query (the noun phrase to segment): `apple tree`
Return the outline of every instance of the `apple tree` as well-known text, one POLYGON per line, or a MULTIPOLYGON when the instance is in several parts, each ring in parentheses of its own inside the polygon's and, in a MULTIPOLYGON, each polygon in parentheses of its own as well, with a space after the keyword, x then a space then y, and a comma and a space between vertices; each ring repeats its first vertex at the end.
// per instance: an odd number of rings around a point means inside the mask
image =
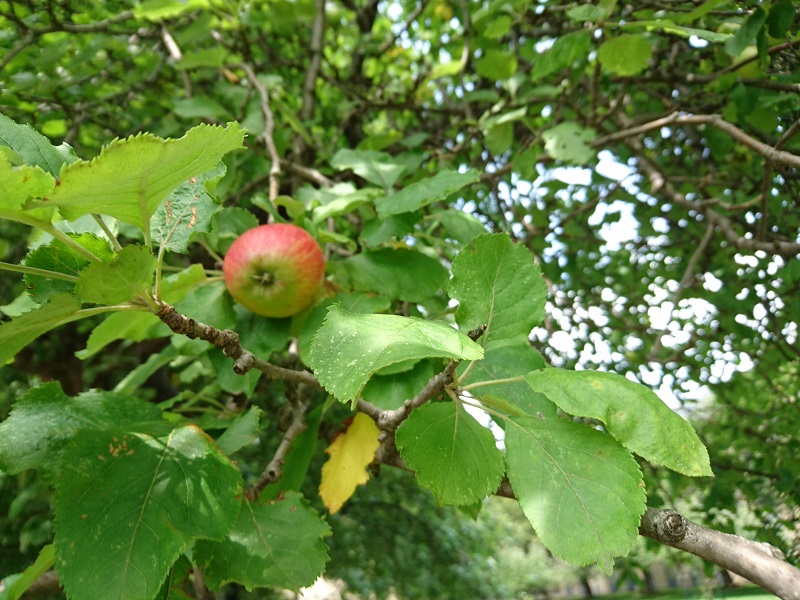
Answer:
POLYGON ((621 3, 342 2, 256 3, 152 0, 141 2, 0 2, 3 85, 0 89, 0 224, 5 233, 0 364, 34 378, 9 377, 16 398, 0 428, 0 474, 28 478, 52 493, 53 536, 39 536, 38 559, 5 580, 0 594, 13 599, 54 571, 68 598, 146 599, 209 594, 231 583, 249 588, 302 588, 325 571, 331 530, 323 513, 336 514, 384 469, 398 470, 430 492, 437 503, 475 514, 490 494, 515 501, 548 551, 576 565, 595 564, 608 573, 642 535, 740 574, 785 598, 800 598, 789 527, 797 510, 797 369, 798 203, 797 16, 787 0, 744 8, 732 2, 621 3), (771 544, 728 533, 714 517, 736 491, 770 527, 757 528, 771 544), (668 506, 683 496, 695 499, 716 529, 699 526, 668 506))

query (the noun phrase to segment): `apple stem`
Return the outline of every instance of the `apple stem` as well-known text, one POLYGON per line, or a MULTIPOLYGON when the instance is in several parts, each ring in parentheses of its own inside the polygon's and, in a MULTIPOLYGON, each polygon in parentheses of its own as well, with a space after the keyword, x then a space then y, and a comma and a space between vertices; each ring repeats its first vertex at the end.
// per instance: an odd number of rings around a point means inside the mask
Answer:
POLYGON ((269 272, 266 272, 259 275, 253 275, 252 278, 261 285, 266 287, 272 285, 275 281, 273 274, 269 272))

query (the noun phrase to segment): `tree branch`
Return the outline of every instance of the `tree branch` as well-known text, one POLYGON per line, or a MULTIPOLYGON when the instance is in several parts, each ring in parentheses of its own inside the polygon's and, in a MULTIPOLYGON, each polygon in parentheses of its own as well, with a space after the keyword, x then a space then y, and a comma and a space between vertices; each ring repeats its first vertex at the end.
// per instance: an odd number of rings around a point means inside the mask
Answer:
POLYGON ((300 371, 277 366, 259 358, 242 346, 238 334, 231 330, 221 330, 190 318, 177 312, 173 307, 166 303, 160 302, 160 307, 156 314, 173 332, 194 339, 198 338, 206 341, 222 351, 227 356, 234 359, 233 371, 240 375, 244 375, 252 369, 256 368, 272 379, 298 382, 321 387, 315 376, 307 370, 300 371))
POLYGON ((642 518, 639 530, 640 534, 661 543, 693 554, 720 566, 745 578, 785 600, 800 600, 800 570, 783 560, 783 554, 776 548, 768 544, 754 542, 738 536, 724 533, 701 526, 687 519, 675 511, 658 509, 648 507, 642 518))
POLYGON ((685 115, 675 112, 668 116, 640 125, 619 131, 596 139, 592 145, 597 148, 656 129, 672 125, 695 125, 706 124, 726 133, 737 141, 751 149, 768 160, 771 164, 782 164, 800 169, 800 156, 777 149, 754 138, 716 114, 708 115, 685 115))

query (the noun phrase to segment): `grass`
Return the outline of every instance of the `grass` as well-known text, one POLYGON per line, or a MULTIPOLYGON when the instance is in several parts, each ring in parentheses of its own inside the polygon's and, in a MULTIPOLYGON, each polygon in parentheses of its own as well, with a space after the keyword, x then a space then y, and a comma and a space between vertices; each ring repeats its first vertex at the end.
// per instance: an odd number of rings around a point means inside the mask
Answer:
POLYGON ((647 595, 637 592, 623 592, 594 597, 598 600, 713 600, 741 599, 746 600, 775 600, 777 597, 757 587, 744 587, 746 588, 722 589, 718 588, 711 590, 699 588, 693 588, 665 591, 651 595, 647 595))

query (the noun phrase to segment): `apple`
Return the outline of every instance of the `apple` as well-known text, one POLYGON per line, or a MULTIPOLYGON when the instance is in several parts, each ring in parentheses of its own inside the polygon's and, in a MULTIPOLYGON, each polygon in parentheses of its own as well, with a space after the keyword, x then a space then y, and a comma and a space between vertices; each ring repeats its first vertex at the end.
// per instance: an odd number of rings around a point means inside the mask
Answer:
POLYGON ((316 240, 302 228, 291 224, 266 224, 247 231, 237 238, 228 250, 223 263, 223 272, 228 291, 237 302, 256 314, 269 317, 287 317, 302 311, 314 301, 323 283, 325 268, 324 256, 316 240))

